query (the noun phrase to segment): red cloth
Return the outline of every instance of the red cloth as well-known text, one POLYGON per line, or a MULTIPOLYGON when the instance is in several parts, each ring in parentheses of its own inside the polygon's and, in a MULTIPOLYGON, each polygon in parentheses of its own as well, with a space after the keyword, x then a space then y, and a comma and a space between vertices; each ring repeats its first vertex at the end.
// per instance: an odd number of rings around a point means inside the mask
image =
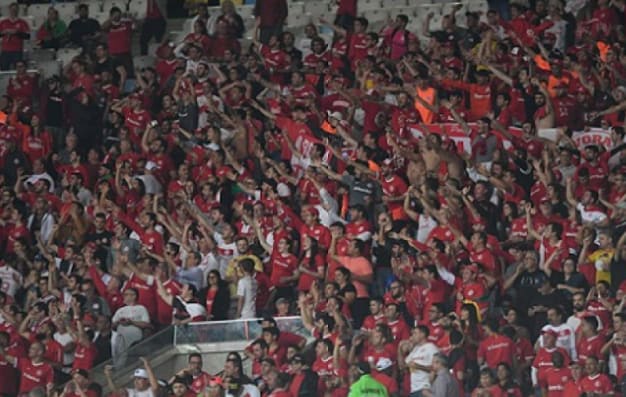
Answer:
POLYGON ((128 21, 120 21, 117 23, 112 23, 109 30, 107 38, 108 38, 108 46, 110 55, 116 55, 127 54, 131 52, 132 22, 128 21))
MULTIPOLYGON (((1 51, 6 52, 19 52, 23 51, 23 45, 24 39, 15 34, 2 35, 1 51)), ((0 32, 3 32, 7 30, 12 30, 21 33, 29 33, 30 31, 28 24, 26 21, 20 18, 13 19, 9 18, 6 18, 0 21, 0 32)))
POLYGON ((478 358, 482 358, 489 368, 495 369, 500 362, 504 362, 510 365, 512 364, 512 358, 515 353, 515 347, 513 341, 504 335, 494 334, 488 337, 487 337, 479 344, 478 353, 478 358))
POLYGON ((53 384, 54 380, 54 372, 51 366, 45 363, 34 364, 30 359, 24 358, 18 358, 17 367, 21 371, 19 393, 26 393, 38 387, 46 388, 47 385, 53 384))

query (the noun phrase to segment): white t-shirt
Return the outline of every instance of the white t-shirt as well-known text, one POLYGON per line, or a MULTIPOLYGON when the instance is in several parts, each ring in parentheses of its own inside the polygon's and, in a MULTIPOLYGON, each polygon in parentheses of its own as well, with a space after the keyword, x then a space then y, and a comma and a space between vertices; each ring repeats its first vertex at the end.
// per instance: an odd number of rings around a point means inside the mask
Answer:
MULTIPOLYGON (((250 384, 246 384, 242 385, 242 391, 241 396, 254 397, 260 397, 260 393, 258 388, 254 385, 250 384)), ((232 394, 227 392, 224 397, 234 397, 234 395, 232 394)))
MULTIPOLYGON (((122 319, 127 319, 138 322, 145 322, 149 323, 150 321, 149 315, 146 308, 142 305, 134 305, 132 306, 124 306, 116 311, 112 319, 112 323, 115 323, 122 319)), ((129 345, 143 338, 143 332, 141 328, 133 325, 123 325, 119 324, 117 328, 117 332, 123 334, 128 344, 129 345)))
MULTIPOLYGON (((433 356, 440 351, 433 343, 427 342, 415 347, 405 359, 406 364, 414 363, 425 366, 432 366, 433 356)), ((426 371, 419 370, 417 371, 412 371, 410 375, 410 389, 411 393, 426 389, 430 387, 430 374, 426 371)))
POLYGON ((151 388, 149 388, 143 391, 139 391, 135 389, 126 388, 127 393, 127 397, 155 397, 153 392, 151 388))
POLYGON ((597 209, 586 209, 582 203, 578 203, 577 209, 580 213, 581 219, 583 224, 588 223, 596 222, 600 222, 604 221, 607 217, 605 213, 597 209))
POLYGON ((13 298, 18 289, 23 283, 23 276, 15 269, 5 264, 4 266, 0 266, 0 279, 1 281, 0 290, 13 298))
POLYGON ((256 318, 256 299, 258 284, 257 286, 257 281, 250 276, 247 275, 238 281, 237 288, 237 297, 243 297, 244 301, 241 314, 241 318, 256 318))
MULTIPOLYGON (((57 331, 53 334, 53 339, 63 347, 66 346, 74 341, 71 335, 67 332, 62 334, 57 331)), ((71 365, 74 360, 74 352, 63 352, 63 366, 67 366, 71 365)))

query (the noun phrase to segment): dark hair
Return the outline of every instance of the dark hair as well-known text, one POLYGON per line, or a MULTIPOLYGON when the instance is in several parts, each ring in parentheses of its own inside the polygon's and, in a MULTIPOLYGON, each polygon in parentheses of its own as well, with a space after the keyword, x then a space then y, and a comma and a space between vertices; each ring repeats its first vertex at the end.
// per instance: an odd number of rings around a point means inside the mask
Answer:
POLYGON ((261 349, 266 350, 269 348, 268 344, 262 339, 258 338, 260 339, 256 339, 252 344, 252 346, 258 345, 261 349))
POLYGON ((194 352, 194 353, 189 354, 188 359, 188 361, 192 359, 193 358, 199 358, 202 362, 202 355, 199 353, 194 352))
POLYGON ((264 333, 266 332, 277 338, 280 336, 280 331, 277 327, 271 326, 273 327, 267 327, 262 329, 263 334, 264 333))
POLYGON ((346 278, 348 280, 352 279, 351 278, 351 273, 346 267, 342 266, 339 267, 335 270, 338 271, 343 274, 346 278))
POLYGON ((599 325, 598 320, 595 316, 586 316, 584 317, 583 318, 583 322, 584 321, 590 325, 593 329, 595 331, 597 331, 599 325))
POLYGON ((252 273, 254 269, 254 263, 252 259, 248 258, 245 258, 241 260, 240 259, 239 264, 244 272, 247 273, 252 273))
POLYGON ((429 328, 427 326, 423 325, 418 325, 415 329, 422 333, 423 333, 426 338, 428 338, 430 334, 429 328))
POLYGON ((355 20, 356 23, 357 21, 366 28, 368 27, 369 23, 368 19, 364 17, 357 17, 355 20))

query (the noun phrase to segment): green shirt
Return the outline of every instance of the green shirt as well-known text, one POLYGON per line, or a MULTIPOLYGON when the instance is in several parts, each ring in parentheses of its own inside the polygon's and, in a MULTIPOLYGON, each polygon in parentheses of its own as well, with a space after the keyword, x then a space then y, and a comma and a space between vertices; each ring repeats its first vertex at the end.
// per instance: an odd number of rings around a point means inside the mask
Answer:
POLYGON ((350 387, 350 391, 348 397, 388 397, 388 392, 386 388, 379 382, 372 378, 371 375, 366 374, 360 377, 361 378, 350 387))

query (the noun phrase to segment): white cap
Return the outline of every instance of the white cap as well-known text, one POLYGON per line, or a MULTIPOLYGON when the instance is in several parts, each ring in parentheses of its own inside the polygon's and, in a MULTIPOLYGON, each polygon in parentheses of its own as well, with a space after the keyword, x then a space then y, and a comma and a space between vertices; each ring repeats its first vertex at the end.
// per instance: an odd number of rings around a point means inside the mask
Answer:
POLYGON ((158 167, 156 163, 152 161, 148 161, 147 163, 146 161, 145 168, 146 170, 150 171, 154 169, 157 169, 158 167))
POLYGON ((290 188, 284 183, 281 182, 277 184, 277 193, 279 197, 289 197, 291 193, 290 190, 290 188))
POLYGON ((221 147, 217 144, 212 142, 204 146, 208 149, 214 151, 218 151, 220 148, 221 147))
POLYGON ((329 111, 327 112, 328 118, 333 118, 338 120, 341 121, 343 120, 343 116, 342 113, 338 111, 334 111, 334 112, 329 111))
POLYGON ((142 368, 139 368, 134 371, 134 375, 132 375, 136 378, 142 378, 149 379, 148 374, 146 370, 142 368))
POLYGON ((383 371, 391 367, 393 364, 391 360, 383 357, 378 360, 375 367, 377 371, 383 371))

